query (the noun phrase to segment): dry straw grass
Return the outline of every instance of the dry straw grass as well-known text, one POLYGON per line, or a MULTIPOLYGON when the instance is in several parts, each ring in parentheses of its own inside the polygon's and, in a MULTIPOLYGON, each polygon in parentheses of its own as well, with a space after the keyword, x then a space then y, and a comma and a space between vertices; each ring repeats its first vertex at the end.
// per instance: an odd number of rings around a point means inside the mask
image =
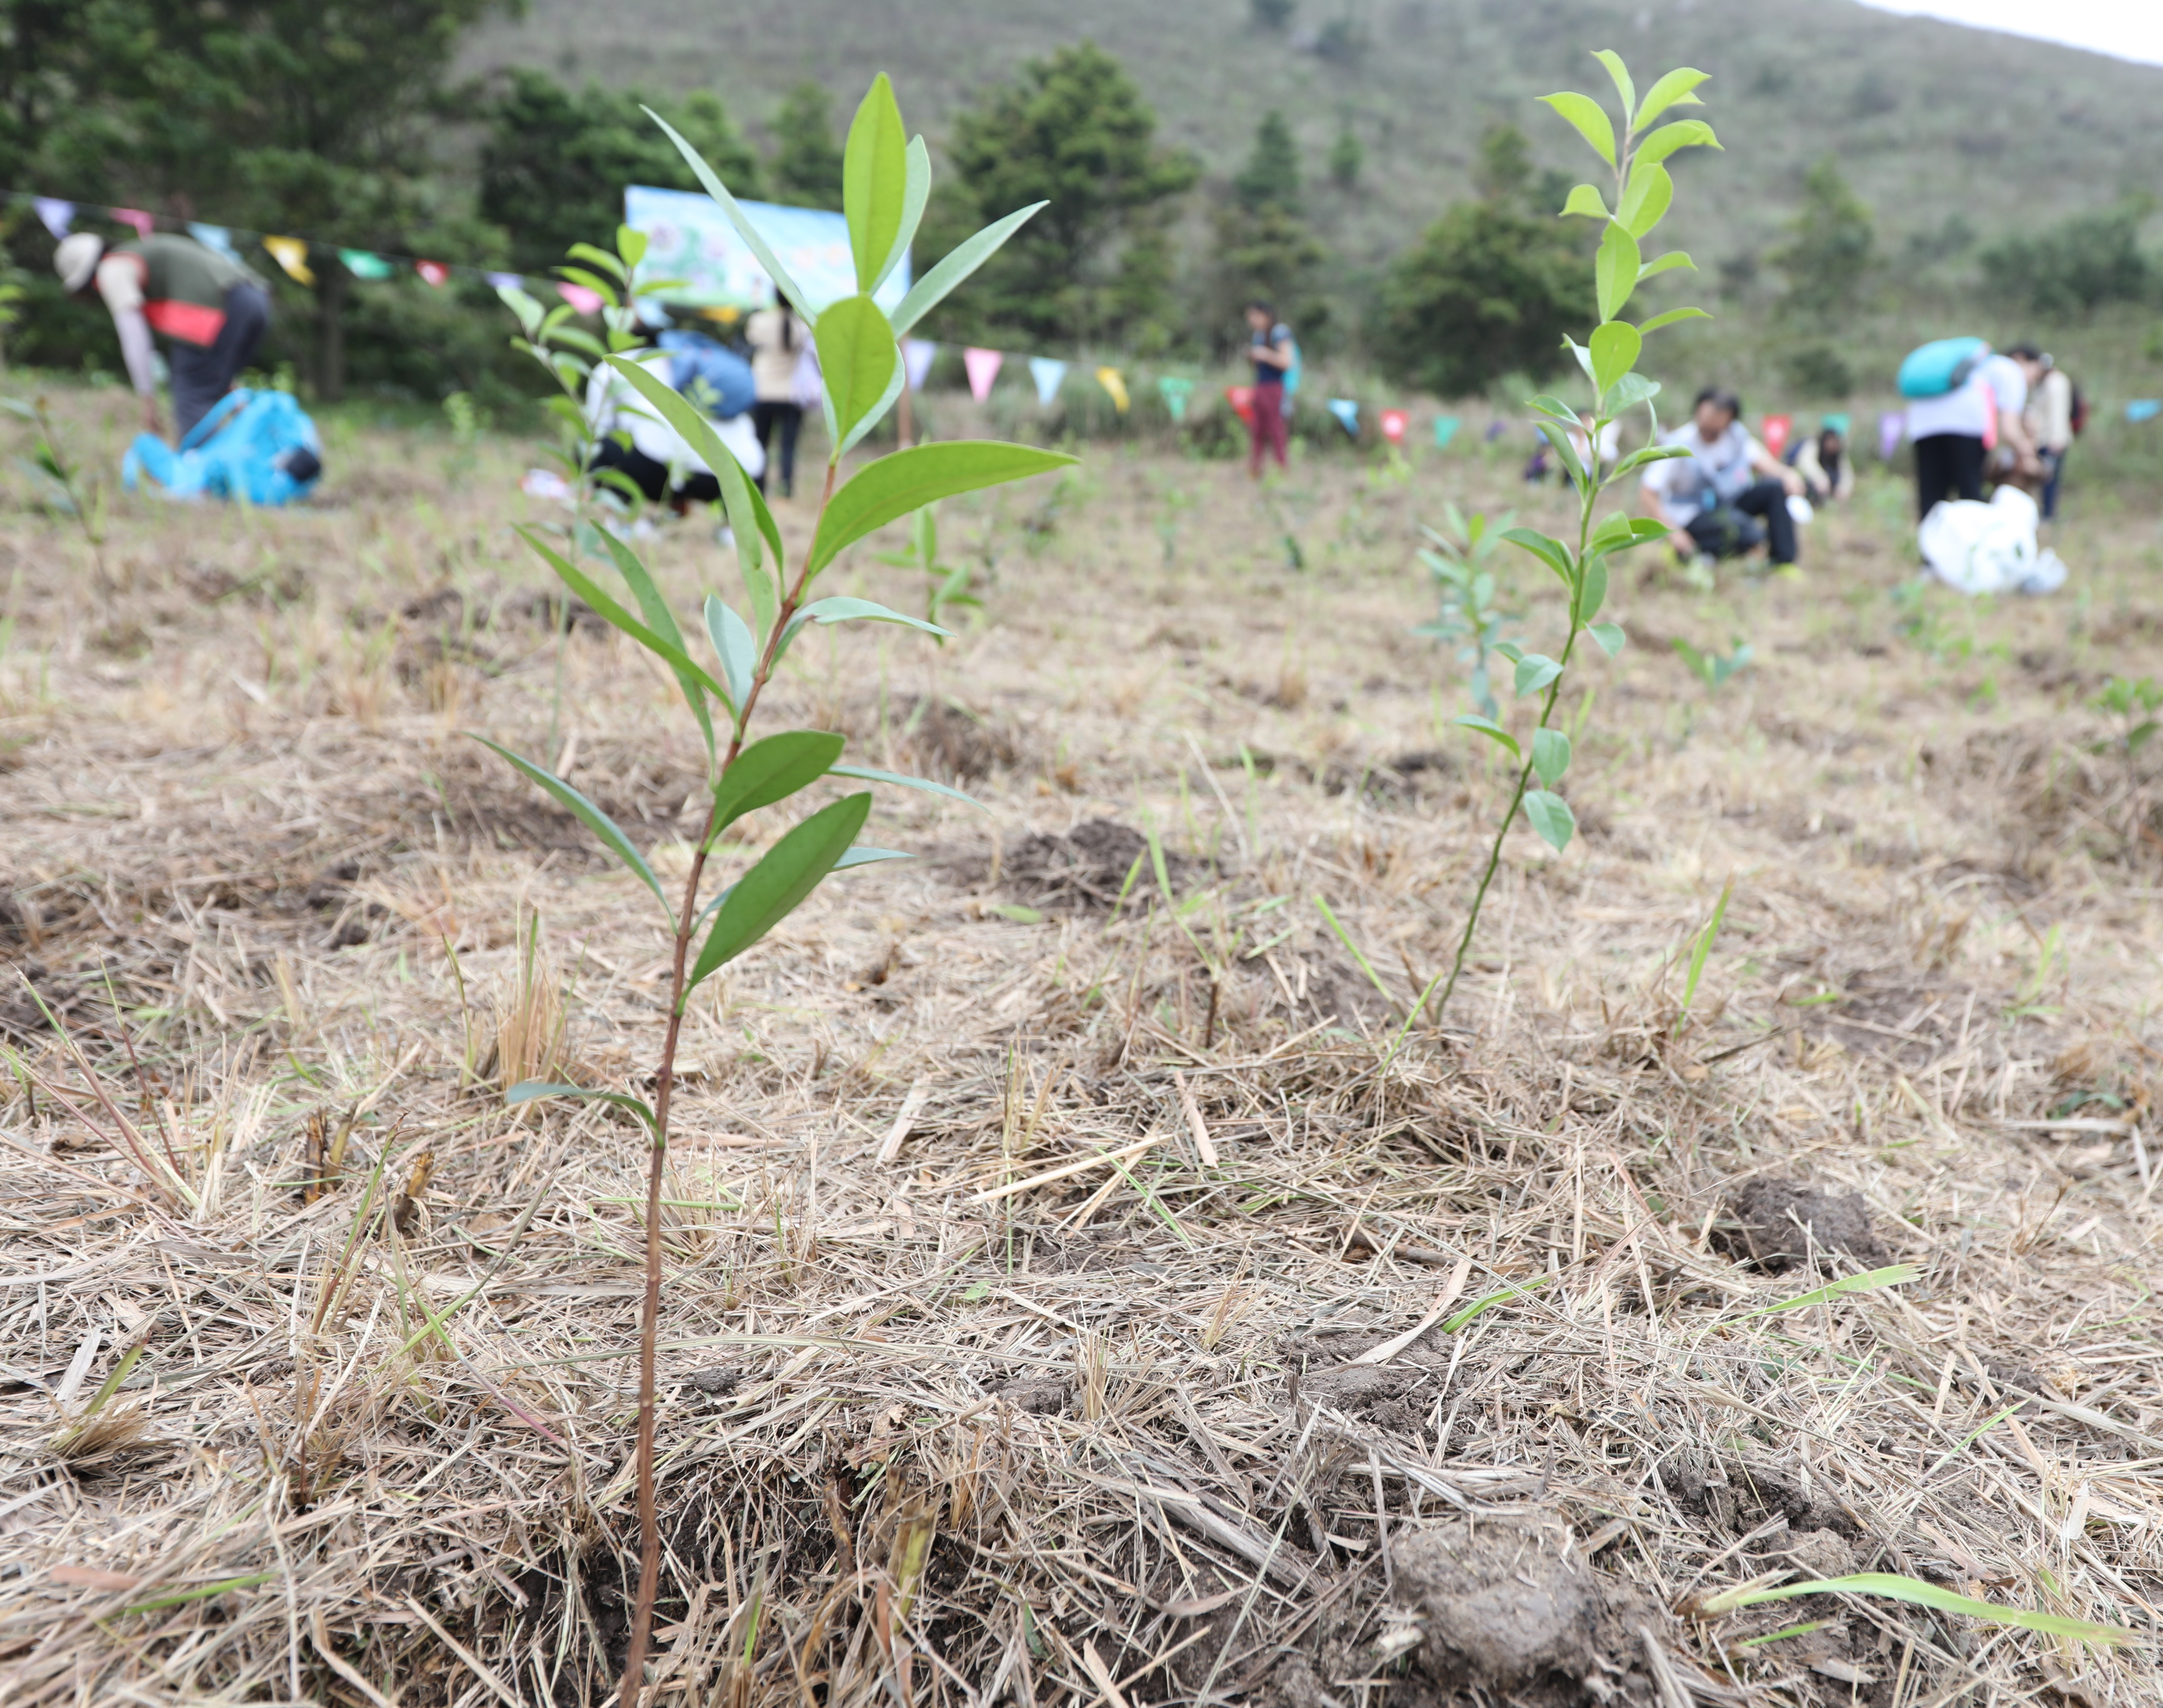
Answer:
MULTIPOLYGON (((694 1704, 1608 1703, 2153 1702, 2163 1431, 2155 1312, 2155 853, 2143 791, 2082 702, 2105 673, 2157 668, 2152 519, 2108 516, 2066 541, 2080 589, 2049 605, 1896 621, 1897 493, 1816 527, 1804 579, 1623 595, 1636 644, 1598 679, 1573 790, 1586 835, 1560 859, 1518 838, 1447 1035, 1396 1027, 1448 946, 1499 778, 1437 722, 1459 690, 1422 642, 1410 522, 1449 496, 1528 501, 1462 458, 1401 485, 1341 464, 1301 470, 1285 502, 1309 569, 1228 469, 1105 451, 1066 489, 952 507, 951 547, 993 563, 988 623, 940 658, 873 637, 821 635, 781 686, 793 711, 848 728, 862 757, 974 777, 989 815, 914 798, 882 803, 878 839, 933 857, 839 881, 694 1009, 669 1195, 661 1470, 667 1548, 655 1700, 694 1704), (1700 1617, 1720 1590, 1856 1570, 1903 1573, 1998 1603, 2131 1628, 2114 1651, 1853 1595, 1700 1617), (1668 652, 1740 633, 1760 663, 1710 698, 1668 652), (1689 1014, 1676 957, 1732 873, 1735 898, 1689 1014), (1828 1295, 1828 1281, 1897 1261, 1913 1280, 1828 1295)), ((640 1135, 604 1108, 505 1111, 501 1084, 555 1064, 595 1085, 638 1082, 664 972, 631 885, 458 731, 543 748, 667 857, 694 772, 665 733, 670 684, 606 635, 550 640, 551 606, 511 537, 510 463, 446 491, 425 440, 347 433, 318 512, 123 512, 102 599, 65 529, 18 508, 0 517, 13 632, 3 662, 7 1255, 0 1281, 0 1695, 11 1702, 602 1703, 626 1622, 640 1135), (86 1422, 84 1403, 139 1342, 143 1354, 86 1422)), ((683 598, 731 567, 689 527, 655 553, 683 598)), ((119 430, 97 394, 66 401, 77 433, 119 430)), ((841 579, 914 600, 862 553, 841 579)))

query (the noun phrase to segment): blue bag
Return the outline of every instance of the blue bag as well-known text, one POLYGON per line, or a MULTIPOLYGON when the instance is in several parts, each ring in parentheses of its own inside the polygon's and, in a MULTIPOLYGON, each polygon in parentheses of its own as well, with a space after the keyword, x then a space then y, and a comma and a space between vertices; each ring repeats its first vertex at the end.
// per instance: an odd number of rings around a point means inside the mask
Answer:
POLYGON ((1898 389, 1902 396, 1914 400, 1945 396, 1964 385, 1991 348, 1981 338, 1966 337, 1933 341, 1914 349, 1904 359, 1899 371, 1898 389))
POLYGON ((752 407, 756 396, 752 371, 748 363, 712 338, 697 332, 673 330, 662 333, 657 343, 671 355, 669 379, 673 389, 691 399, 706 413, 717 419, 730 419, 752 407))
POLYGON ((144 477, 168 498, 193 500, 210 496, 265 506, 280 506, 307 494, 322 473, 321 442, 315 425, 289 392, 237 389, 225 396, 186 436, 176 450, 148 432, 138 436, 123 458, 123 484, 132 492, 144 477))

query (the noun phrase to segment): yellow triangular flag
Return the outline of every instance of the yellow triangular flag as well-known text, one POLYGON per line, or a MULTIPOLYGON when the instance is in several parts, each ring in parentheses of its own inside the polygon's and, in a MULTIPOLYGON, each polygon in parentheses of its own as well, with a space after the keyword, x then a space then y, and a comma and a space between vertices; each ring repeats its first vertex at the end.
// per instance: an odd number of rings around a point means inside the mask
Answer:
POLYGON ((315 275, 307 264, 308 246, 305 240, 284 236, 264 236, 262 239, 263 246, 290 276, 305 286, 312 287, 316 281, 315 275))
POLYGON ((1100 366, 1096 371, 1096 378, 1114 402, 1116 411, 1122 415, 1129 411, 1130 400, 1123 376, 1118 369, 1109 366, 1100 366))

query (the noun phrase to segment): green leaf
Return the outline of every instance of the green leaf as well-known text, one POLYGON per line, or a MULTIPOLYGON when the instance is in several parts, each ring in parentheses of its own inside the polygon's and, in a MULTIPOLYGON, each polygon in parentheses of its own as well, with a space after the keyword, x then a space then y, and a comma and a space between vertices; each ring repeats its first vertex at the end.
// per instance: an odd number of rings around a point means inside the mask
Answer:
POLYGON ((1823 1593, 1851 1593, 1870 1595, 1969 1616, 1983 1622, 2107 1645, 2124 1644, 2139 1641, 2136 1632, 2068 1616, 2006 1607, 1973 1598, 1916 1579, 1889 1574, 1858 1573, 1826 1580, 1814 1580, 1767 1589, 1736 1589, 1703 1599, 1698 1605, 1700 1613, 1714 1616, 1760 1604, 1823 1593))
POLYGON ((471 737, 497 753, 588 826, 612 853, 644 882, 667 910, 668 902, 652 869, 619 826, 604 812, 571 785, 488 738, 476 735, 471 737))
POLYGON ((1573 612, 1574 621, 1587 625, 1603 606, 1608 589, 1610 573, 1605 553, 1598 553, 1587 557, 1573 612))
POLYGON ((1687 119, 1668 123, 1650 133, 1633 150, 1633 166, 1642 166, 1664 160, 1682 148, 1697 146, 1721 147, 1710 127, 1700 120, 1687 119))
POLYGON ((1623 224, 1611 221, 1605 229, 1595 265, 1600 313, 1603 322, 1612 321, 1627 303, 1639 280, 1641 260, 1637 243, 1623 224))
POLYGON ((846 797, 820 809, 785 833, 727 893, 687 982, 686 994, 720 967, 754 945, 799 905, 846 853, 868 815, 872 796, 865 793, 846 797))
POLYGON ((1023 479, 1072 464, 1071 456, 998 441, 953 441, 921 446, 881 458, 862 467, 836 492, 821 516, 807 563, 808 574, 816 575, 847 547, 892 521, 933 501, 958 493, 1023 479))
POLYGON ((620 356, 610 356, 609 364, 672 426, 715 475, 731 527, 736 536, 739 558, 747 559, 746 568, 755 568, 761 563, 760 542, 763 539, 778 566, 783 562, 783 548, 778 528, 762 495, 753 486, 704 412, 641 363, 620 356))
POLYGON ((1615 138, 1610 119, 1602 108, 1590 97, 1577 92, 1563 92, 1539 97, 1577 129, 1610 168, 1616 165, 1615 138))
POLYGON ((1624 322, 1610 320, 1593 330, 1589 341, 1595 386, 1603 398, 1634 366, 1642 350, 1642 337, 1637 328, 1624 322))
POLYGON ((1651 518, 1615 516, 1602 522, 1593 536, 1593 544, 1600 550, 1610 552, 1627 551, 1637 545, 1665 537, 1671 529, 1668 523, 1651 518))
POLYGON ((1639 324, 1638 329, 1642 334, 1647 334, 1668 326, 1694 318, 1712 318, 1705 310, 1693 306, 1683 306, 1666 311, 1639 324))
POLYGON ((600 266, 610 274, 618 283, 628 283, 628 272, 622 260, 617 256, 584 242, 574 242, 566 252, 568 256, 600 266))
POLYGON ((981 230, 955 248, 914 285, 890 318, 897 338, 906 335, 918 322, 983 265, 1023 224, 1050 203, 1041 201, 1009 214, 981 230))
POLYGON ((1633 171, 1628 190, 1616 215, 1634 236, 1642 241, 1658 223, 1671 206, 1673 192, 1673 181, 1665 166, 1654 164, 1633 171))
MULTIPOLYGON (((600 531, 602 542, 631 591, 648 626, 681 653, 686 652, 681 631, 666 602, 642 561, 626 543, 605 529, 600 531)), ((710 765, 715 756, 712 723, 705 702, 705 687, 712 678, 672 666, 680 688, 700 728, 710 765)), ((733 715, 739 700, 725 692, 719 696, 733 715)))
MULTIPOLYGON (((635 270, 646 256, 650 245, 648 234, 624 223, 619 223, 616 233, 617 249, 626 270, 635 270)), ((669 280, 672 286, 683 285, 683 280, 669 280)))
POLYGON ((856 779, 903 786, 951 798, 982 809, 986 809, 981 802, 961 790, 938 782, 872 768, 837 765, 830 768, 830 774, 856 779))
POLYGON ((862 845, 850 847, 835 863, 831 871, 841 872, 872 864, 915 858, 914 854, 862 845))
POLYGON ((1659 394, 1662 386, 1641 373, 1634 371, 1623 376, 1609 395, 1605 404, 1615 417, 1642 402, 1647 402, 1659 394))
POLYGON ((545 1098, 558 1097, 605 1102, 633 1113, 644 1123, 657 1143, 661 1138, 657 1119, 652 1108, 642 1099, 629 1094, 563 1083, 524 1081, 509 1088, 505 1096, 505 1105, 516 1106, 545 1098))
POLYGON ((1453 720, 1455 724, 1480 732, 1507 749, 1514 760, 1522 757, 1517 741, 1498 724, 1481 715, 1469 713, 1460 715, 1453 720))
POLYGON ((807 324, 815 328, 819 316, 808 297, 702 155, 652 108, 641 107, 666 134, 782 294, 789 300, 807 324))
POLYGON ((779 733, 751 743, 741 752, 715 788, 711 819, 704 846, 710 851, 727 826, 748 813, 791 796, 828 772, 846 743, 840 735, 818 731, 796 731, 779 733))
POLYGON ((951 631, 938 625, 898 612, 876 602, 851 596, 836 596, 818 600, 799 609, 790 620, 781 639, 783 651, 803 627, 814 621, 825 626, 852 620, 888 622, 908 626, 944 638, 951 637, 951 631))
POLYGON ((1563 667, 1555 660, 1544 655, 1527 654, 1516 663, 1514 668, 1513 691, 1519 697, 1536 693, 1549 685, 1561 674, 1563 667))
POLYGON ((1537 412, 1574 427, 1583 427, 1582 419, 1576 411, 1560 400, 1544 394, 1532 399, 1529 406, 1537 412))
POLYGON ((741 563, 751 604, 753 632, 760 645, 763 646, 772 631, 778 615, 778 596, 772 579, 765 569, 749 563, 741 563))
POLYGON ((1600 190, 1588 182, 1573 187, 1558 217, 1581 216, 1605 220, 1610 215, 1600 190))
POLYGON ((1551 787, 1560 780, 1569 769, 1572 757, 1572 744, 1567 734, 1557 729, 1542 727, 1534 732, 1532 758, 1534 769, 1542 783, 1551 787))
POLYGON ((1527 792, 1522 803, 1527 817, 1539 836, 1558 852, 1564 851, 1575 832, 1576 824, 1569 806, 1560 796, 1542 789, 1527 792))
POLYGON ((845 439, 860 425, 876 422, 881 402, 889 398, 891 382, 901 368, 895 337, 886 317, 868 295, 858 295, 830 305, 814 333, 820 364, 834 414, 838 435, 845 439))
POLYGON ((1611 50, 1593 50, 1593 56, 1606 68, 1621 100, 1623 114, 1626 124, 1636 102, 1634 84, 1621 56, 1611 50))
MULTIPOLYGON (((1847 1294, 1868 1291, 1906 1283, 1917 1278, 1920 1271, 1914 1263, 1902 1263, 1842 1278, 1827 1285, 1782 1302, 1741 1313, 1742 1318, 1778 1313, 1823 1303, 1847 1294)), ((1702 959, 1693 956, 1692 986, 1702 967, 1702 959)), ((1712 933, 1709 931, 1700 935, 1701 946, 1709 951, 1712 933)), ((1726 898, 1723 895, 1720 906, 1724 911, 1726 898)), ((1716 930, 1718 920, 1715 915, 1713 929, 1716 930)))
POLYGON ((715 595, 709 594, 704 609, 705 626, 728 684, 733 705, 740 709, 748 703, 757 667, 757 642, 742 619, 715 595))
POLYGON ((918 231, 928 202, 932 179, 932 169, 927 145, 920 134, 909 142, 906 156, 906 179, 900 228, 877 278, 870 289, 876 292, 908 253, 918 231))
POLYGON ((1626 631, 1620 626, 1610 623, 1595 623, 1588 626, 1587 631, 1609 658, 1618 656, 1626 640, 1626 631))
POLYGON ((1573 484, 1582 491, 1587 483, 1587 473, 1565 430, 1558 425, 1549 422, 1535 423, 1536 427, 1553 449, 1573 484))
POLYGON ((1632 121, 1633 128, 1641 131, 1663 113, 1678 105, 1702 105, 1693 92, 1709 78, 1709 74, 1689 68, 1677 68, 1658 80, 1637 110, 1632 121))
POLYGON ((531 529, 521 525, 515 529, 553 568, 561 579, 600 616, 657 655, 681 675, 686 672, 705 690, 725 700, 728 698, 725 690, 676 643, 657 633, 626 611, 575 566, 541 541, 531 529))
POLYGON ((876 76, 854 116, 846 142, 843 167, 843 197, 859 291, 867 296, 876 289, 902 228, 908 179, 908 140, 889 79, 883 71, 876 76))
POLYGON ((1504 641, 1496 642, 1491 649, 1514 663, 1519 662, 1526 656, 1521 648, 1513 642, 1504 641))
POLYGON ((1671 251, 1641 265, 1638 276, 1639 282, 1670 270, 1695 270, 1694 262, 1686 252, 1671 251))
POLYGON ((1574 579, 1568 550, 1560 541, 1527 528, 1513 527, 1501 532, 1500 537, 1527 551, 1548 565, 1568 587, 1574 579))

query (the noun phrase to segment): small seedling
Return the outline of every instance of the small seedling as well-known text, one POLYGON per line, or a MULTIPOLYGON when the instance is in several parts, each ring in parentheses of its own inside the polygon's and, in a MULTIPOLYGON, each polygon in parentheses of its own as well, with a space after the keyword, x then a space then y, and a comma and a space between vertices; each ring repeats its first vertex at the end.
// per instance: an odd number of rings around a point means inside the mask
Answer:
MULTIPOLYGON (((844 204, 858 292, 815 307, 705 160, 647 108, 814 337, 823 375, 830 453, 814 532, 792 571, 772 513, 700 411, 615 344, 630 311, 612 306, 609 350, 584 333, 568 343, 553 316, 537 322, 527 348, 563 381, 563 404, 576 396, 570 375, 605 360, 704 458, 717 476, 746 587, 747 615, 709 595, 700 623, 716 663, 699 663, 645 563, 613 534, 600 537, 636 607, 627 607, 532 530, 521 532, 574 595, 656 658, 677 680, 708 757, 703 785, 710 802, 680 892, 674 899, 623 829, 565 780, 484 738, 477 737, 584 824, 660 904, 672 951, 669 999, 650 1103, 630 1092, 529 1082, 510 1087, 508 1103, 562 1096, 601 1100, 630 1113, 649 1134, 636 1473, 642 1553, 619 1705, 635 1708, 641 1695, 661 1558, 654 1489, 656 1360, 662 1273, 662 1198, 678 1045, 695 989, 783 921, 830 873, 903 856, 857 843, 873 799, 868 791, 846 794, 810 813, 709 899, 705 873, 730 827, 749 812, 776 805, 831 776, 966 798, 944 785, 840 762, 843 736, 807 729, 751 738, 757 706, 791 645, 809 625, 878 621, 941 636, 939 626, 857 597, 810 597, 814 580, 852 544, 936 500, 1069 466, 1075 458, 1020 445, 982 441, 933 443, 884 455, 841 481, 842 460, 893 406, 905 380, 899 338, 991 256, 1043 203, 1013 212, 960 244, 918 281, 890 315, 873 296, 910 247, 930 187, 930 152, 921 137, 909 140, 888 77, 878 75, 857 111, 846 146, 844 204)), ((627 230, 618 234, 621 264, 585 244, 572 250, 601 270, 562 270, 615 303, 643 288, 628 284, 645 240, 627 230)))
POLYGON ((2092 709, 2118 718, 2122 727, 2116 742, 2099 745, 2094 751, 2105 751, 2107 747, 2116 747, 2130 762, 2159 729, 2158 710, 2163 709, 2163 687, 2152 678, 2144 677, 2136 682, 2113 675, 2102 691, 2088 702, 2092 709))
POLYGON ((1509 831, 1521 809, 1537 835, 1559 852, 1576 830, 1574 816, 1556 787, 1570 768, 1572 737, 1552 722, 1579 641, 1585 636, 1611 658, 1626 638, 1620 626, 1596 621, 1607 594, 1612 561, 1639 544, 1667 536, 1664 522, 1616 515, 1595 524, 1601 493, 1652 462, 1688 454, 1681 447, 1662 446, 1653 402, 1661 387, 1636 370, 1646 335, 1680 321, 1708 317, 1698 307, 1676 307, 1634 324, 1619 317, 1643 280, 1694 264, 1679 250, 1645 260, 1640 247, 1668 211, 1675 188, 1663 161, 1682 148, 1720 146, 1710 127, 1694 118, 1649 126, 1673 107, 1700 104, 1694 92, 1709 75, 1687 67, 1668 72, 1640 101, 1621 57, 1605 50, 1596 51, 1621 102, 1621 134, 1598 102, 1581 93, 1563 92, 1542 98, 1574 127, 1612 173, 1612 209, 1601 187, 1587 182, 1571 189, 1561 213, 1599 221, 1601 234, 1593 270, 1600 322, 1584 345, 1565 341, 1592 388, 1595 401, 1589 417, 1551 395, 1530 400, 1538 427, 1575 490, 1579 511, 1575 544, 1519 527, 1500 534, 1553 572, 1567 595, 1567 626, 1558 656, 1529 653, 1506 642, 1493 648, 1512 663, 1516 698, 1540 697, 1531 741, 1523 743, 1492 716, 1467 713, 1456 720, 1506 748, 1518 768, 1515 785, 1495 831, 1452 965, 1427 986, 1405 1024, 1406 1030, 1439 988, 1433 1019, 1438 1023, 1459 978, 1509 831), (1573 442, 1599 445, 1610 424, 1641 405, 1647 411, 1650 443, 1609 469, 1596 457, 1588 468, 1573 442))
POLYGON ((1725 657, 1711 652, 1701 651, 1681 637, 1676 637, 1673 642, 1673 648, 1694 676, 1702 682, 1710 692, 1715 692, 1753 662, 1751 646, 1738 640, 1731 653, 1725 657))
MULTIPOLYGON (((982 600, 971 590, 973 575, 967 565, 954 566, 940 563, 935 506, 927 506, 917 512, 912 522, 909 548, 902 552, 877 553, 877 561, 893 567, 919 569, 930 579, 925 616, 929 624, 942 628, 949 615, 960 610, 982 610, 982 600)), ((937 642, 943 647, 943 634, 937 642)))
POLYGON ((1432 577, 1440 607, 1435 621, 1414 626, 1412 633, 1441 641, 1461 641, 1458 658, 1471 666, 1469 684, 1475 710, 1491 720, 1500 715, 1489 672, 1488 654, 1497 647, 1503 624, 1520 621, 1520 614, 1502 612, 1495 605, 1496 581, 1489 560, 1514 521, 1514 512, 1506 512, 1490 526, 1484 513, 1476 512, 1468 520, 1453 502, 1445 508, 1445 531, 1421 527, 1433 549, 1422 549, 1417 555, 1432 577))
POLYGON ((1734 879, 1729 878, 1707 922, 1690 940, 1684 988, 1672 1035, 1679 1035, 1689 1015, 1707 960, 1719 933, 1733 891, 1734 879))
POLYGON ((0 406, 31 425, 34 432, 29 456, 18 460, 39 489, 42 502, 49 511, 74 518, 92 553, 101 589, 110 588, 102 551, 107 498, 103 482, 85 477, 78 466, 70 462, 53 424, 43 396, 27 401, 0 398, 0 406))

